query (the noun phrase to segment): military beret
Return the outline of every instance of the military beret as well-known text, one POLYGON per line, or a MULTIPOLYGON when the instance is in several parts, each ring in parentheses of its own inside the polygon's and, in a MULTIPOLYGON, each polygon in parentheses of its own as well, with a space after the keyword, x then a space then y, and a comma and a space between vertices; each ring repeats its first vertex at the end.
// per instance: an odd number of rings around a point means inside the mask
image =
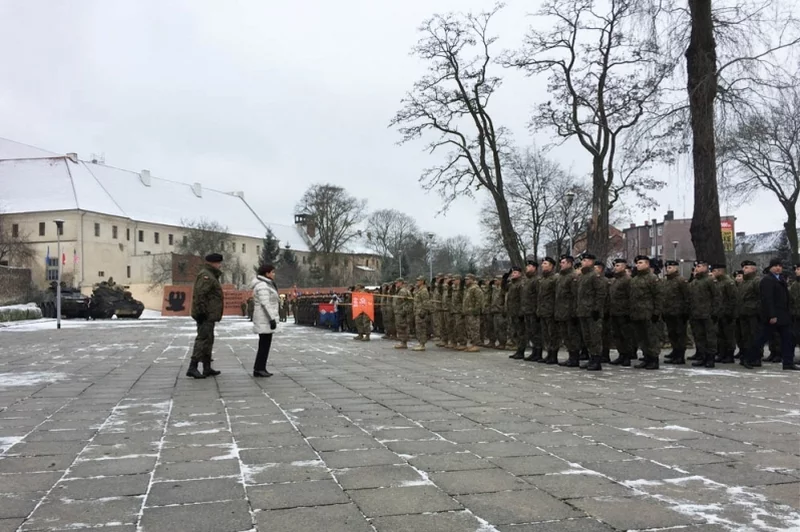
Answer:
POLYGON ((735 272, 735 276, 742 275, 744 274, 743 270, 736 270, 735 272))
POLYGON ((548 262, 553 265, 557 264, 556 263, 555 259, 554 259, 551 257, 547 256, 541 261, 544 262, 548 262))
POLYGON ((223 262, 223 257, 221 254, 217 253, 212 253, 205 256, 205 261, 212 263, 216 263, 223 262))
POLYGON ((574 262, 574 258, 571 256, 567 254, 564 254, 560 256, 560 260, 566 260, 570 262, 574 262))
POLYGON ((727 268, 727 267, 725 264, 721 263, 716 263, 711 266, 711 268, 712 270, 723 269, 723 270, 727 268))
POLYGON ((743 268, 743 267, 748 266, 757 266, 757 264, 753 261, 749 260, 746 260, 742 261, 740 266, 743 268))
POLYGON ((613 263, 616 264, 627 264, 627 260, 626 259, 618 258, 616 259, 614 259, 613 263))
POLYGON ((400 277, 395 280, 395 283, 405 283, 405 282, 404 278, 400 277))
POLYGON ((515 266, 511 268, 512 273, 514 271, 520 272, 523 270, 519 267, 515 266))
POLYGON ((703 264, 707 265, 709 264, 708 261, 701 259, 697 259, 694 263, 695 266, 703 264))
POLYGON ((668 260, 664 262, 665 266, 679 266, 679 263, 676 261, 672 260, 668 260))
POLYGON ((581 260, 587 260, 585 259, 594 260, 592 261, 596 260, 596 256, 593 254, 589 253, 585 253, 580 256, 581 260))
POLYGON ((540 266, 539 265, 538 261, 534 260, 527 260, 527 265, 531 265, 536 267, 540 266))
POLYGON ((638 255, 634 258, 634 262, 645 261, 650 261, 650 259, 648 256, 642 255, 638 255))
POLYGON ((795 269, 800 268, 800 263, 796 263, 798 264, 794 264, 794 267, 795 269))
POLYGON ((600 266, 605 267, 605 263, 599 260, 595 260, 594 266, 600 266))
POLYGON ((525 257, 526 263, 528 263, 535 262, 536 260, 535 256, 531 254, 529 254, 525 257))

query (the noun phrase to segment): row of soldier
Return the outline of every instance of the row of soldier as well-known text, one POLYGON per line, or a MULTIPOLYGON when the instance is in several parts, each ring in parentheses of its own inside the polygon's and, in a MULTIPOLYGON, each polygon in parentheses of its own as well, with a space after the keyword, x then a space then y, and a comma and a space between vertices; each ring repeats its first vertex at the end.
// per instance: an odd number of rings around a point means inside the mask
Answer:
MULTIPOLYGON (((558 262, 547 256, 540 265, 530 256, 524 272, 519 268, 490 280, 480 280, 475 276, 437 275, 429 289, 424 278, 418 278, 414 287, 408 287, 402 278, 381 287, 376 304, 386 337, 398 339, 397 349, 407 349, 412 329, 416 329, 417 345, 412 348, 422 352, 430 338, 438 339, 437 346, 475 353, 482 347, 514 348, 511 358, 600 371, 603 362, 629 367, 641 349, 644 358, 636 368, 658 369, 665 328, 672 350, 664 362, 679 365, 692 358, 693 366, 713 368, 716 362, 733 363, 737 344, 740 348, 740 363, 748 368, 761 365, 761 349, 753 347, 760 330, 761 299, 758 270, 754 262, 745 261, 736 280, 728 276, 725 265, 696 261, 690 280, 681 277, 678 262, 666 261, 666 276, 656 277, 650 257, 637 256, 633 268, 622 259, 614 260, 613 271, 605 275, 605 266, 589 254, 583 254, 576 265, 572 257, 563 255, 558 262), (689 326, 697 349, 694 356, 686 357, 689 326), (566 361, 558 361, 558 350, 564 344, 568 354, 566 361), (614 360, 609 359, 612 342, 620 355, 614 360), (532 347, 531 355, 525 356, 526 347, 532 347)), ((790 287, 794 337, 782 342, 791 342, 791 354, 800 336, 800 283, 794 282, 790 287)), ((356 316, 357 340, 368 339, 372 327, 366 315, 356 316)), ((785 369, 794 369, 784 356, 782 360, 773 341, 770 361, 783 361, 785 369)), ((795 276, 800 280, 800 267, 795 267, 795 276)))

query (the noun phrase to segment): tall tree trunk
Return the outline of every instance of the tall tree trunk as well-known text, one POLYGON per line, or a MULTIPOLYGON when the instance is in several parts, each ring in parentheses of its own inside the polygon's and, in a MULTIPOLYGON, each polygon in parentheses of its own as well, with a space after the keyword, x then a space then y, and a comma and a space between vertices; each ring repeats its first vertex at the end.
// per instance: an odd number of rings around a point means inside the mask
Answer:
POLYGON ((797 220, 796 204, 786 206, 787 216, 787 220, 784 225, 788 241, 791 251, 793 265, 796 264, 800 264, 800 253, 798 247, 797 220))
POLYGON ((523 262, 518 240, 516 233, 514 230, 507 204, 504 197, 493 194, 493 198, 495 202, 504 246, 508 254, 512 266, 523 267, 523 262))
POLYGON ((587 241, 586 250, 594 254, 601 260, 605 260, 608 252, 609 226, 608 190, 603 169, 603 158, 594 156, 593 161, 592 192, 592 211, 591 218, 587 232, 587 241))
POLYGON ((711 0, 688 0, 691 16, 691 30, 690 43, 685 54, 687 60, 688 92, 693 138, 694 208, 690 231, 697 258, 713 262, 723 262, 725 258, 720 226, 721 222, 716 170, 715 131, 714 105, 717 92, 717 68, 711 0))

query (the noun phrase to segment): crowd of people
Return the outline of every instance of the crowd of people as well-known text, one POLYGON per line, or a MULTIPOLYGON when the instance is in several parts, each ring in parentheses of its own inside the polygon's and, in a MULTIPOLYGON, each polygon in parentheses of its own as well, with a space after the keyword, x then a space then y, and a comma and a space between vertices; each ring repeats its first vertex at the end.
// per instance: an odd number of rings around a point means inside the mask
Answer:
MULTIPOLYGON (((575 259, 564 254, 558 261, 546 256, 540 263, 528 256, 525 269, 517 268, 491 279, 440 273, 430 283, 420 276, 411 287, 402 277, 375 290, 375 321, 363 314, 352 316, 348 294, 298 299, 298 323, 303 323, 303 315, 316 324, 313 308, 321 302, 335 301, 337 317, 332 328, 356 332, 355 340, 370 341, 372 332, 384 332, 383 338, 397 340, 396 349, 408 349, 410 338, 417 337, 413 350, 424 351, 430 342, 447 349, 477 353, 481 348, 512 349, 510 358, 601 371, 603 363, 626 366, 643 357, 634 367, 651 370, 659 369, 662 346, 668 342, 671 348, 663 363, 711 368, 717 363, 738 363, 749 369, 762 365, 763 345, 770 343, 768 362, 781 362, 786 370, 800 369, 794 362, 794 349, 800 340, 800 264, 794 266, 794 279, 786 279, 780 259, 773 259, 762 273, 754 262, 744 260, 739 271, 729 275, 726 265, 697 260, 688 279, 681 276, 678 262, 666 261, 662 273, 648 256, 637 256, 631 266, 623 259, 616 259, 611 270, 589 253, 575 259), (559 361, 558 352, 562 345, 566 347, 567 359, 559 361), (695 355, 686 356, 688 343, 694 342, 695 355), (613 361, 610 354, 613 346, 619 354, 613 361)), ((353 292, 365 291, 364 286, 352 287, 353 292)))

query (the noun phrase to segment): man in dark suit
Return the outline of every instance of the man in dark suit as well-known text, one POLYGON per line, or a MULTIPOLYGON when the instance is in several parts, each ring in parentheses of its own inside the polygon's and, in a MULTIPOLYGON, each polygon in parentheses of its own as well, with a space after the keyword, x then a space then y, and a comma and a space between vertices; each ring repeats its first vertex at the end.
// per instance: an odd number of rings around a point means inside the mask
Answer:
POLYGON ((794 364, 794 347, 792 335, 792 321, 788 285, 781 275, 783 270, 781 260, 777 258, 772 258, 769 264, 768 271, 760 282, 761 309, 760 316, 760 331, 755 344, 751 347, 748 360, 741 365, 749 369, 753 367, 752 362, 759 354, 763 346, 769 339, 774 330, 780 334, 783 370, 800 370, 800 366, 794 364))

